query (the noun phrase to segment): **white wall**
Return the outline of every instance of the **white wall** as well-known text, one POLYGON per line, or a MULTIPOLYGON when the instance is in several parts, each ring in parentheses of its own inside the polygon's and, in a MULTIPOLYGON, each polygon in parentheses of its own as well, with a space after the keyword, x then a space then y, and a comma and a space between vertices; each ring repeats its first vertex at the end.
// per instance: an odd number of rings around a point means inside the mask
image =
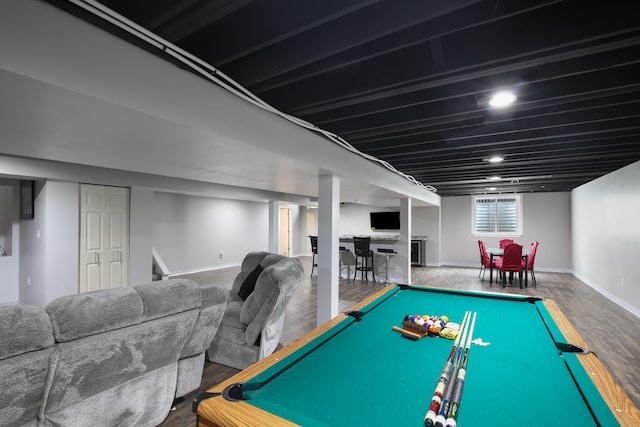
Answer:
POLYGON ((42 306, 61 296, 78 293, 79 194, 78 183, 43 182, 39 180, 35 187, 34 219, 20 221, 20 275, 19 282, 20 302, 42 306))
POLYGON ((130 191, 130 282, 133 286, 151 281, 152 272, 151 268, 152 262, 153 234, 154 200, 154 191, 148 188, 132 187, 130 191))
POLYGON ((441 211, 440 207, 414 207, 412 210, 412 236, 427 236, 426 249, 426 259, 427 265, 440 265, 441 228, 440 215, 441 211))
POLYGON ((640 259, 640 223, 638 219, 640 210, 640 161, 579 187, 572 192, 572 206, 573 262, 574 274, 579 278, 630 311, 640 317, 640 280, 638 264, 640 259))
POLYGON ((19 298, 18 277, 19 279, 19 253, 20 249, 19 238, 19 225, 20 207, 19 180, 6 180, 0 178, 0 228, 0 244, 5 250, 8 256, 0 256, 0 304, 13 303, 18 302, 19 298))
POLYGON ((34 189, 34 220, 21 220, 20 227, 20 266, 19 283, 14 284, 19 287, 19 299, 22 303, 42 306, 46 305, 46 295, 45 266, 46 254, 43 240, 37 238, 39 231, 43 237, 45 232, 46 222, 46 190, 43 181, 36 181, 34 189))
MULTIPOLYGON (((267 202, 244 201, 195 196, 172 193, 156 192, 154 198, 153 244, 172 275, 240 264, 248 252, 258 250, 268 250, 268 231, 269 211, 267 202), (224 253, 221 260, 219 253, 224 253)), ((307 207, 281 203, 280 207, 291 209, 291 256, 308 255, 310 250, 308 246, 307 217, 307 207)))
POLYGON ((0 178, 0 245, 4 250, 4 252, 0 252, 0 257, 4 254, 9 256, 12 252, 12 236, 13 238, 12 228, 14 221, 15 204, 14 199, 17 188, 17 180, 4 180, 0 178))
MULTIPOLYGON (((513 240, 527 246, 536 239, 540 243, 536 257, 536 270, 544 271, 571 272, 571 193, 533 193, 522 195, 523 223, 523 235, 513 240)), ((489 247, 497 247, 500 237, 489 237, 472 235, 472 196, 467 196, 442 198, 442 239, 441 252, 442 264, 451 265, 479 267, 479 252, 477 241, 484 240, 489 247)))
POLYGON ((40 236, 44 240, 46 257, 45 266, 46 300, 47 303, 59 297, 78 293, 79 231, 79 183, 46 182, 46 234, 40 236))
POLYGON ((154 196, 153 244, 167 266, 171 274, 217 268, 228 265, 238 265, 247 253, 254 250, 268 250, 268 203, 230 200, 168 193, 156 192, 154 196), (219 253, 224 253, 221 260, 219 253))

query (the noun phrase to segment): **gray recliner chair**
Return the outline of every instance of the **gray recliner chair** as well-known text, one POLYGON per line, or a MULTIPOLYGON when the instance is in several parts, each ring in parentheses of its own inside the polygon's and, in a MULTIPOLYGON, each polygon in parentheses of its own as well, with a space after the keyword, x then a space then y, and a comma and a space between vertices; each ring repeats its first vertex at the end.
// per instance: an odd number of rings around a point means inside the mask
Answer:
POLYGON ((241 266, 241 270, 235 279, 229 294, 229 301, 221 324, 209 348, 208 357, 209 361, 240 369, 244 369, 269 355, 281 346, 280 339, 282 335, 286 306, 301 282, 304 272, 302 264, 299 260, 265 252, 252 252, 247 254, 241 266))

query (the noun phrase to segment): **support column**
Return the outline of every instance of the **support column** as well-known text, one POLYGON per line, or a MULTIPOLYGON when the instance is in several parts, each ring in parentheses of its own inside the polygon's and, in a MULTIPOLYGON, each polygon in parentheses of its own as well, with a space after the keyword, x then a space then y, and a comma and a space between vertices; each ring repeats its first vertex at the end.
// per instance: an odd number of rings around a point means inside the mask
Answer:
POLYGON ((268 238, 268 251, 271 253, 279 254, 279 240, 280 236, 279 229, 279 201, 270 200, 268 205, 269 217, 269 222, 268 229, 269 233, 268 238))
POLYGON ((337 315, 339 306, 339 237, 340 193, 340 178, 332 175, 319 176, 318 226, 317 289, 317 325, 320 326, 337 315))
POLYGON ((411 232, 412 228, 411 219, 411 208, 412 204, 410 198, 405 198, 400 201, 400 243, 398 251, 398 257, 402 274, 399 278, 400 283, 409 284, 411 283, 411 232))

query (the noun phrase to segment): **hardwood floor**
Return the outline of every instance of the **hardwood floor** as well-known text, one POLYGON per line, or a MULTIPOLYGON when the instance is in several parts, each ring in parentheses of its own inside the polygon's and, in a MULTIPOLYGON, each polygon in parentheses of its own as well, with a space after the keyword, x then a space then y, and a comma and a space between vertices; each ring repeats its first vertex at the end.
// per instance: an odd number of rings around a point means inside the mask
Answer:
MULTIPOLYGON (((478 291, 501 292, 536 296, 553 299, 593 351, 610 372, 635 405, 640 408, 640 319, 609 300, 570 274, 536 272, 537 286, 521 289, 517 286, 489 285, 488 271, 483 282, 478 276, 479 268, 424 267, 412 267, 412 283, 436 287, 478 291)), ((286 314, 283 341, 286 345, 316 327, 316 278, 307 275, 289 303, 286 314)), ((219 364, 206 362, 200 389, 186 396, 183 401, 177 402, 175 408, 161 425, 165 427, 195 426, 195 416, 191 411, 191 402, 198 393, 203 392, 239 371, 219 364)), ((344 311, 381 288, 383 285, 370 282, 345 280, 340 281, 340 311, 344 311)), ((218 284, 229 288, 240 267, 234 267, 181 276, 190 278, 200 284, 218 284)), ((301 257, 306 271, 311 272, 311 257, 301 257)))

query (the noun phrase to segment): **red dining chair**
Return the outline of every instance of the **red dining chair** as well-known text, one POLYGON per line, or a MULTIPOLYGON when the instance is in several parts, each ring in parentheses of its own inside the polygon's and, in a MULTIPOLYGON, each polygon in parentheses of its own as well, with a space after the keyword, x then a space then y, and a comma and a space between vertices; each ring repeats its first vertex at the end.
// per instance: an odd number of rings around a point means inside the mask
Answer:
POLYGON ((522 274, 524 267, 522 260, 522 246, 515 243, 513 243, 506 246, 503 251, 502 262, 499 268, 502 274, 503 287, 506 287, 506 273, 519 273, 520 285, 522 289, 522 274))
POLYGON ((506 248, 506 246, 515 242, 511 239, 503 239, 499 241, 499 245, 500 249, 502 249, 506 248))
MULTIPOLYGON (((479 275, 480 278, 481 276, 484 281, 484 274, 487 268, 491 268, 491 258, 486 250, 486 245, 483 240, 478 240, 479 249, 480 253, 480 259, 481 265, 479 275)), ((493 260, 493 266, 497 268, 500 263, 501 265, 501 260, 497 258, 493 260)))
POLYGON ((486 260, 484 255, 483 246, 484 242, 482 240, 478 240, 478 244, 480 256, 480 264, 479 278, 483 277, 482 278, 484 281, 484 277, 483 272, 486 271, 486 268, 490 267, 489 262, 489 260, 486 260))
MULTIPOLYGON (((531 280, 534 286, 536 286, 536 282, 534 270, 535 257, 539 243, 538 241, 534 241, 531 245, 531 249, 529 253, 527 263, 527 269, 530 274, 531 280)), ((525 262, 524 260, 521 261, 523 267, 524 269, 525 262)))

